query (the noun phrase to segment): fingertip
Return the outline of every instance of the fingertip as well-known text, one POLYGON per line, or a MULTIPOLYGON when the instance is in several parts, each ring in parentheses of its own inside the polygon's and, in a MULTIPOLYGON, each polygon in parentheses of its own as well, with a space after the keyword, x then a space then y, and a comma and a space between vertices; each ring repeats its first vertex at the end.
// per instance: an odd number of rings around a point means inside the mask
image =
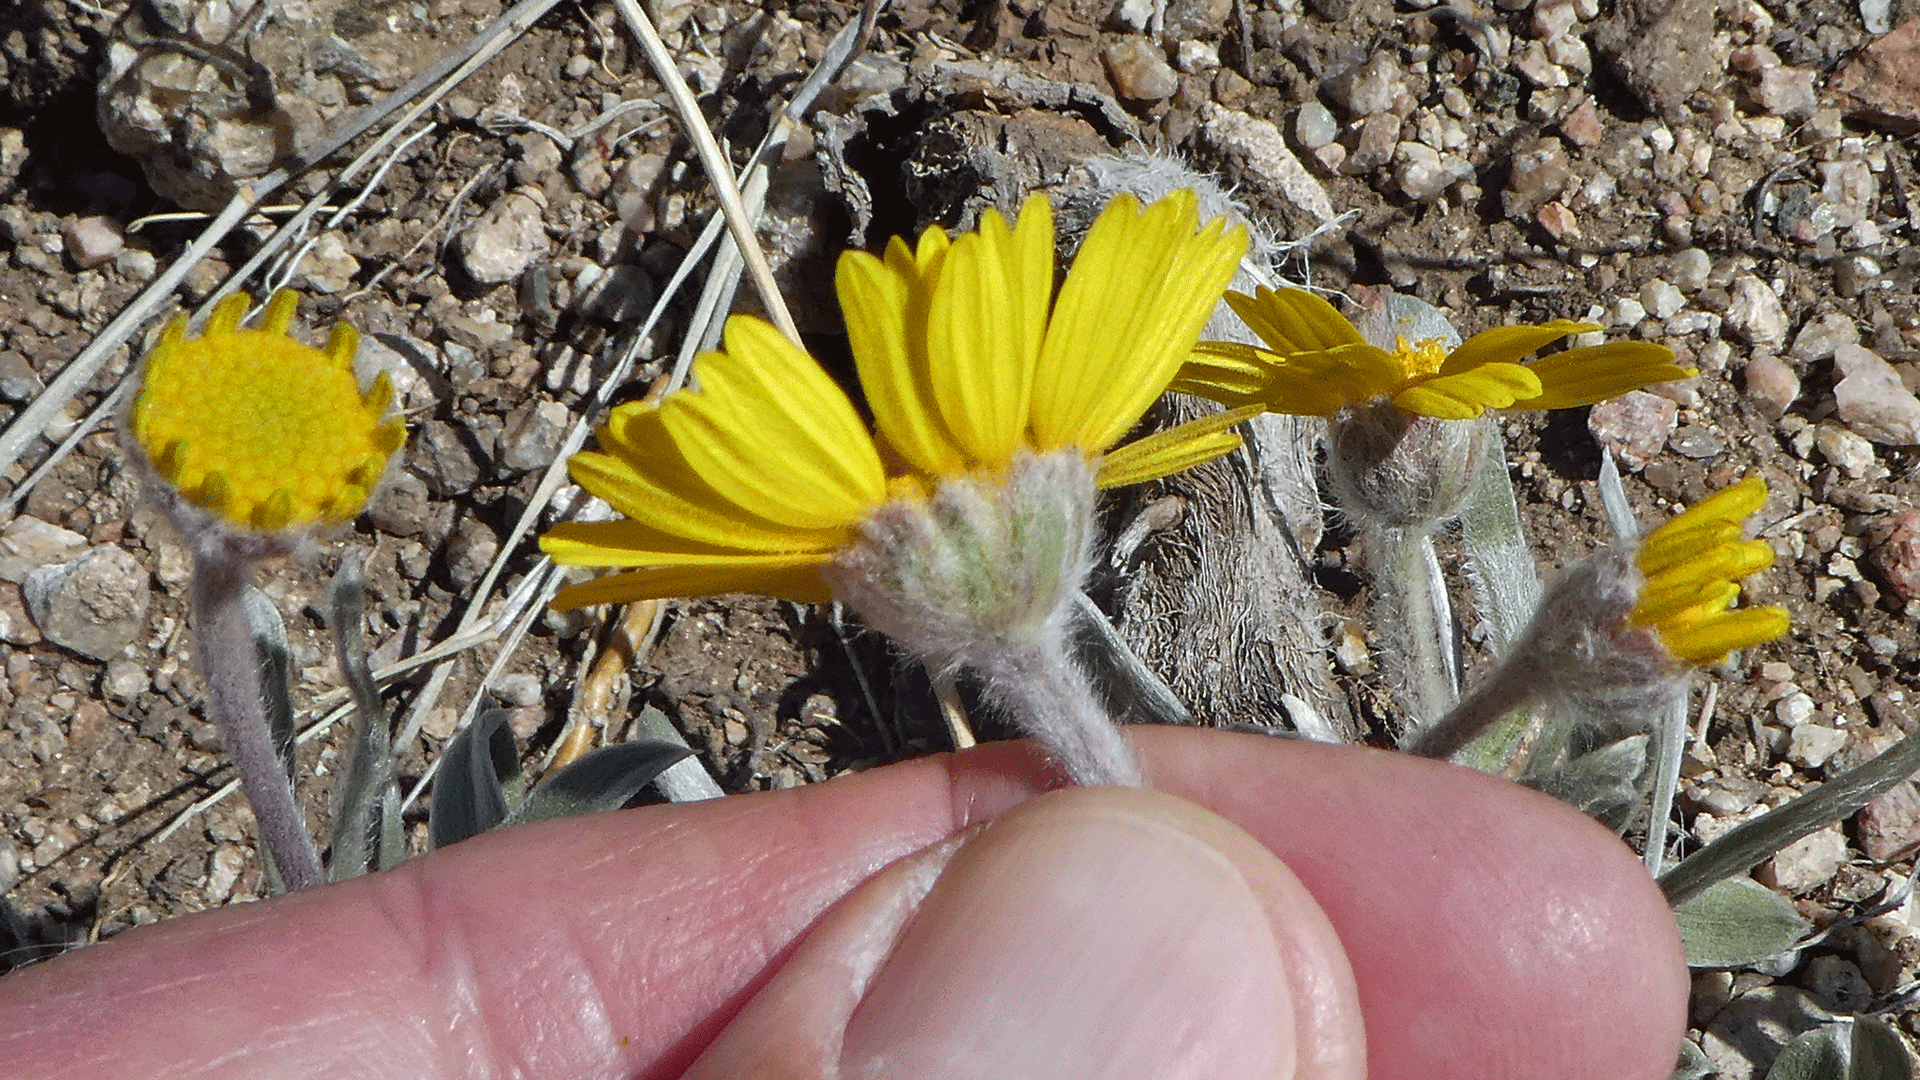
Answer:
POLYGON ((700 1060, 690 1077, 753 1075, 893 1077, 1218 1077, 1339 1080, 1364 1076, 1365 1052, 1353 982, 1334 929, 1302 885, 1262 845, 1228 822, 1186 801, 1150 791, 1104 788, 1054 791, 881 873, 832 911, 700 1060))
POLYGON ((1688 983, 1684 957, 1670 909, 1637 857, 1612 833, 1562 802, 1492 776, 1403 755, 1244 737, 1235 771, 1221 771, 1219 748, 1145 732, 1143 758, 1157 785, 1200 802, 1247 830, 1297 873, 1338 929, 1354 969, 1369 1033, 1370 1075, 1378 1080, 1454 1075, 1517 1080, 1551 1074, 1558 1080, 1656 1080, 1669 1076, 1683 1031, 1688 983))

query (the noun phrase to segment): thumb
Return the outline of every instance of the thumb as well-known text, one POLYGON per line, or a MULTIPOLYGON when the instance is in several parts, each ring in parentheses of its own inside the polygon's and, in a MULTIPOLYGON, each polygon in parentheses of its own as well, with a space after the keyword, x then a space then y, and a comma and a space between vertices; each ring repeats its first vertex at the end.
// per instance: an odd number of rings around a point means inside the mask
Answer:
POLYGON ((686 1075, 689 1080, 738 1077, 948 1080, 969 1077, 1107 1080, 1240 1077, 1262 1080, 1356 1080, 1366 1073, 1359 1004, 1349 963, 1327 918, 1293 874, 1257 841, 1221 817, 1169 795, 1140 789, 1082 788, 1053 792, 885 869, 831 910, 686 1075))

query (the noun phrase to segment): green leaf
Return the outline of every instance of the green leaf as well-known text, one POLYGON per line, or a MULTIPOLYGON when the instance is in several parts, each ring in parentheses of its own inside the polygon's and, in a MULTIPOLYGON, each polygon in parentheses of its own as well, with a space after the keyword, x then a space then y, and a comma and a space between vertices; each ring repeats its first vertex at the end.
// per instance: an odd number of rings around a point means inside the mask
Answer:
POLYGON ((508 815, 508 785, 519 783, 518 745, 508 725, 509 711, 496 708, 482 713, 445 748, 433 791, 428 827, 433 848, 438 849, 469 838, 502 823, 508 815))
POLYGON ((1904 1038, 1884 1020, 1876 1016, 1860 1016, 1854 1020, 1851 1044, 1853 1070, 1851 1080, 1914 1080, 1913 1066, 1904 1038))
POLYGON ((257 588, 245 586, 242 595, 248 624, 258 658, 266 718, 275 747, 291 778, 293 773, 296 730, 292 700, 290 649, 284 623, 273 601, 257 588))
POLYGON ((400 852, 393 850, 388 838, 397 834, 397 800, 390 745, 390 724, 369 666, 361 627, 364 611, 361 564, 356 555, 344 555, 331 585, 327 618, 355 711, 354 729, 336 788, 334 814, 335 828, 328 867, 330 880, 337 881, 366 873, 370 862, 382 870, 397 862, 400 852))
POLYGON ((1614 742, 1581 756, 1538 780, 1540 789, 1566 802, 1617 831, 1624 829, 1638 806, 1641 789, 1640 779, 1646 771, 1649 739, 1647 735, 1634 735, 1614 742))
POLYGON ((511 824, 619 809, 670 766, 693 755, 689 748, 662 741, 647 740, 616 744, 591 751, 553 774, 537 785, 522 805, 510 816, 511 824))
POLYGON ((1690 966, 1710 968, 1737 967, 1748 965, 1791 950, 1812 927, 1786 899, 1749 878, 1729 878, 1716 883, 1674 909, 1690 966))
POLYGON ((1766 1080, 1851 1080, 1851 1074, 1841 1045, 1831 1028, 1821 1028, 1801 1035, 1785 1046, 1766 1075, 1766 1080))
POLYGON ((1760 816, 1734 827, 1703 849, 1681 861, 1658 880, 1670 903, 1678 906, 1719 880, 1742 874, 1796 840, 1852 814, 1892 786, 1912 775, 1920 766, 1920 729, 1916 729, 1877 757, 1760 816))

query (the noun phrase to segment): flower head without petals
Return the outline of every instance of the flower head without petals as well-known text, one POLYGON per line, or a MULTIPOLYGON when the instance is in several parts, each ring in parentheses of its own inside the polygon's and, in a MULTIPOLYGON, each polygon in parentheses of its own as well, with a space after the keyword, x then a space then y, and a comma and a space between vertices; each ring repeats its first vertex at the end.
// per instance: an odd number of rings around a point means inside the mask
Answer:
POLYGON ((1697 371, 1676 365, 1670 349, 1648 342, 1626 341, 1572 349, 1523 363, 1528 355, 1567 336, 1601 330, 1598 325, 1561 320, 1538 326, 1510 326, 1484 331, 1449 351, 1435 341, 1399 341, 1391 351, 1369 343, 1331 304, 1305 289, 1261 290, 1254 296, 1228 292, 1227 301, 1268 348, 1225 342, 1202 342, 1171 388, 1237 406, 1257 403, 1276 413, 1330 417, 1348 408, 1384 401, 1412 414, 1447 420, 1473 419, 1489 409, 1559 409, 1591 404, 1635 389, 1695 375, 1697 371))
POLYGON ((239 327, 252 299, 238 293, 218 303, 200 336, 189 338, 184 315, 169 324, 148 356, 126 429, 159 478, 184 502, 241 534, 268 535, 347 520, 364 507, 391 454, 405 441, 404 420, 386 415, 394 392, 383 373, 363 392, 351 370, 359 336, 349 324, 336 323, 324 351, 287 336, 298 302, 293 290, 280 290, 270 299, 258 330, 239 327))
POLYGON ((836 280, 871 429, 837 385, 806 353, 756 318, 729 319, 722 351, 702 354, 694 371, 700 388, 618 408, 600 432, 600 451, 577 454, 569 466, 577 483, 610 502, 625 520, 558 525, 542 538, 542 548, 564 564, 631 567, 626 573, 572 587, 557 600, 564 606, 657 597, 755 592, 814 602, 828 597, 822 568, 857 540, 863 522, 888 501, 922 498, 947 479, 1006 476, 1025 458, 1055 452, 1075 454, 1095 465, 1100 487, 1165 475, 1235 448, 1231 425, 1258 409, 1229 412, 1109 450, 1159 396, 1185 359, 1245 248, 1245 231, 1216 220, 1201 228, 1193 195, 1182 191, 1144 208, 1130 198, 1117 199, 1093 224, 1056 298, 1051 207, 1043 196, 1029 199, 1014 224, 988 210, 977 231, 952 238, 929 228, 914 246, 895 238, 880 257, 853 251, 841 257, 836 280))

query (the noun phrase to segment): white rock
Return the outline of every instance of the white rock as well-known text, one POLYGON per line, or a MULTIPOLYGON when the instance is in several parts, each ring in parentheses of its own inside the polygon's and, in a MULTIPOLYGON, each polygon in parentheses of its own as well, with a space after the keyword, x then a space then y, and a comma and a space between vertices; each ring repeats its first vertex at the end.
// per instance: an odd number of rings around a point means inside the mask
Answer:
POLYGON ((1685 305, 1685 298, 1679 289, 1663 279, 1656 278, 1647 282, 1642 288, 1640 294, 1640 301, 1648 312, 1663 321, 1672 317, 1685 305))
POLYGON ((1397 144, 1395 154, 1397 161, 1395 172, 1396 183, 1408 198, 1422 202, 1437 198, 1454 182, 1471 175, 1471 166, 1463 160, 1452 155, 1443 155, 1424 143, 1402 142, 1397 144))
POLYGON ((1818 768, 1848 744, 1849 736, 1847 732, 1815 724, 1803 724, 1793 730, 1789 740, 1787 755, 1788 760, 1804 768, 1818 768))
POLYGON ((1822 162, 1817 167, 1822 179, 1822 197, 1826 200, 1834 229, 1849 229, 1870 218, 1877 195, 1877 181, 1867 162, 1858 159, 1822 162))
POLYGON ((1621 297, 1614 302, 1611 314, 1612 325, 1624 328, 1632 328, 1647 318, 1648 310, 1641 302, 1631 297, 1621 297))
MULTIPOLYGON (((1242 167, 1239 173, 1258 185, 1273 190, 1318 220, 1327 221, 1336 216, 1330 197, 1325 189, 1300 163, 1288 148, 1283 133, 1272 122, 1207 102, 1200 110, 1203 134, 1224 155, 1237 159, 1242 167)), ((1324 152, 1340 145, 1336 143, 1320 148, 1324 152)))
POLYGON ((1839 346, 1859 342, 1859 332, 1851 318, 1839 312, 1829 312, 1806 324, 1795 336, 1789 354, 1797 359, 1809 362, 1818 362, 1831 358, 1839 346))
POLYGON ((1214 69, 1220 66, 1218 43, 1189 39, 1178 43, 1175 60, 1176 65, 1181 71, 1192 74, 1214 69))
POLYGON ((1708 253, 1698 248, 1687 248, 1676 253, 1672 259, 1671 270, 1675 284, 1685 290, 1696 290, 1706 285, 1712 270, 1712 259, 1708 253))
POLYGON ((361 265, 348 249, 344 235, 338 231, 329 231, 318 236, 300 264, 300 270, 308 285, 316 292, 331 294, 343 292, 351 287, 361 265))
POLYGON ((86 537, 33 516, 22 514, 0 528, 0 579, 18 584, 32 571, 40 567, 69 561, 88 547, 86 537))
POLYGON ((1792 894, 1804 893, 1830 880, 1848 860, 1846 839, 1839 824, 1835 823, 1808 835, 1782 849, 1755 874, 1764 883, 1792 894))
POLYGON ((1777 349, 1785 340, 1789 322, 1780 299, 1767 284, 1754 275, 1744 273, 1732 281, 1732 298, 1725 320, 1745 340, 1752 344, 1777 349))
POLYGON ((1301 146, 1309 150, 1314 150, 1333 142, 1339 135, 1339 125, 1329 109, 1316 99, 1303 105, 1297 112, 1295 119, 1295 136, 1301 146))
POLYGON ((1326 88, 1335 103, 1350 117, 1366 117, 1392 110, 1398 96, 1405 91, 1405 75, 1387 50, 1373 52, 1369 61, 1328 81, 1326 88))
POLYGON ((1544 43, 1539 41, 1527 42, 1513 62, 1513 66, 1535 88, 1565 87, 1571 83, 1566 70, 1553 62, 1544 43))
POLYGON ((1852 479, 1863 479, 1874 470, 1875 456, 1872 444, 1866 439, 1846 427, 1824 422, 1816 431, 1815 444, 1825 458, 1852 479))
POLYGON ((545 199, 537 189, 523 187, 509 191, 496 200, 460 238, 460 248, 464 266, 475 281, 488 286, 516 279, 535 259, 550 250, 543 223, 545 199))
POLYGON ((44 635, 57 644, 97 660, 107 661, 135 642, 146 631, 150 600, 148 573, 130 553, 114 544, 90 548, 70 563, 39 568, 28 574, 21 587, 31 616, 44 635))
POLYGON ((1113 17, 1117 23, 1136 32, 1143 32, 1148 29, 1155 6, 1153 0, 1123 0, 1114 8, 1113 17))
POLYGON ((1797 728, 1811 718, 1816 710, 1816 706, 1812 698, 1803 691, 1796 690, 1775 703, 1775 714, 1782 724, 1790 728, 1797 728))
POLYGON ((1847 344, 1835 349, 1834 364, 1841 377, 1835 384, 1836 415, 1857 433, 1876 443, 1897 446, 1920 445, 1920 400, 1904 386, 1897 371, 1877 354, 1857 344, 1847 344))

